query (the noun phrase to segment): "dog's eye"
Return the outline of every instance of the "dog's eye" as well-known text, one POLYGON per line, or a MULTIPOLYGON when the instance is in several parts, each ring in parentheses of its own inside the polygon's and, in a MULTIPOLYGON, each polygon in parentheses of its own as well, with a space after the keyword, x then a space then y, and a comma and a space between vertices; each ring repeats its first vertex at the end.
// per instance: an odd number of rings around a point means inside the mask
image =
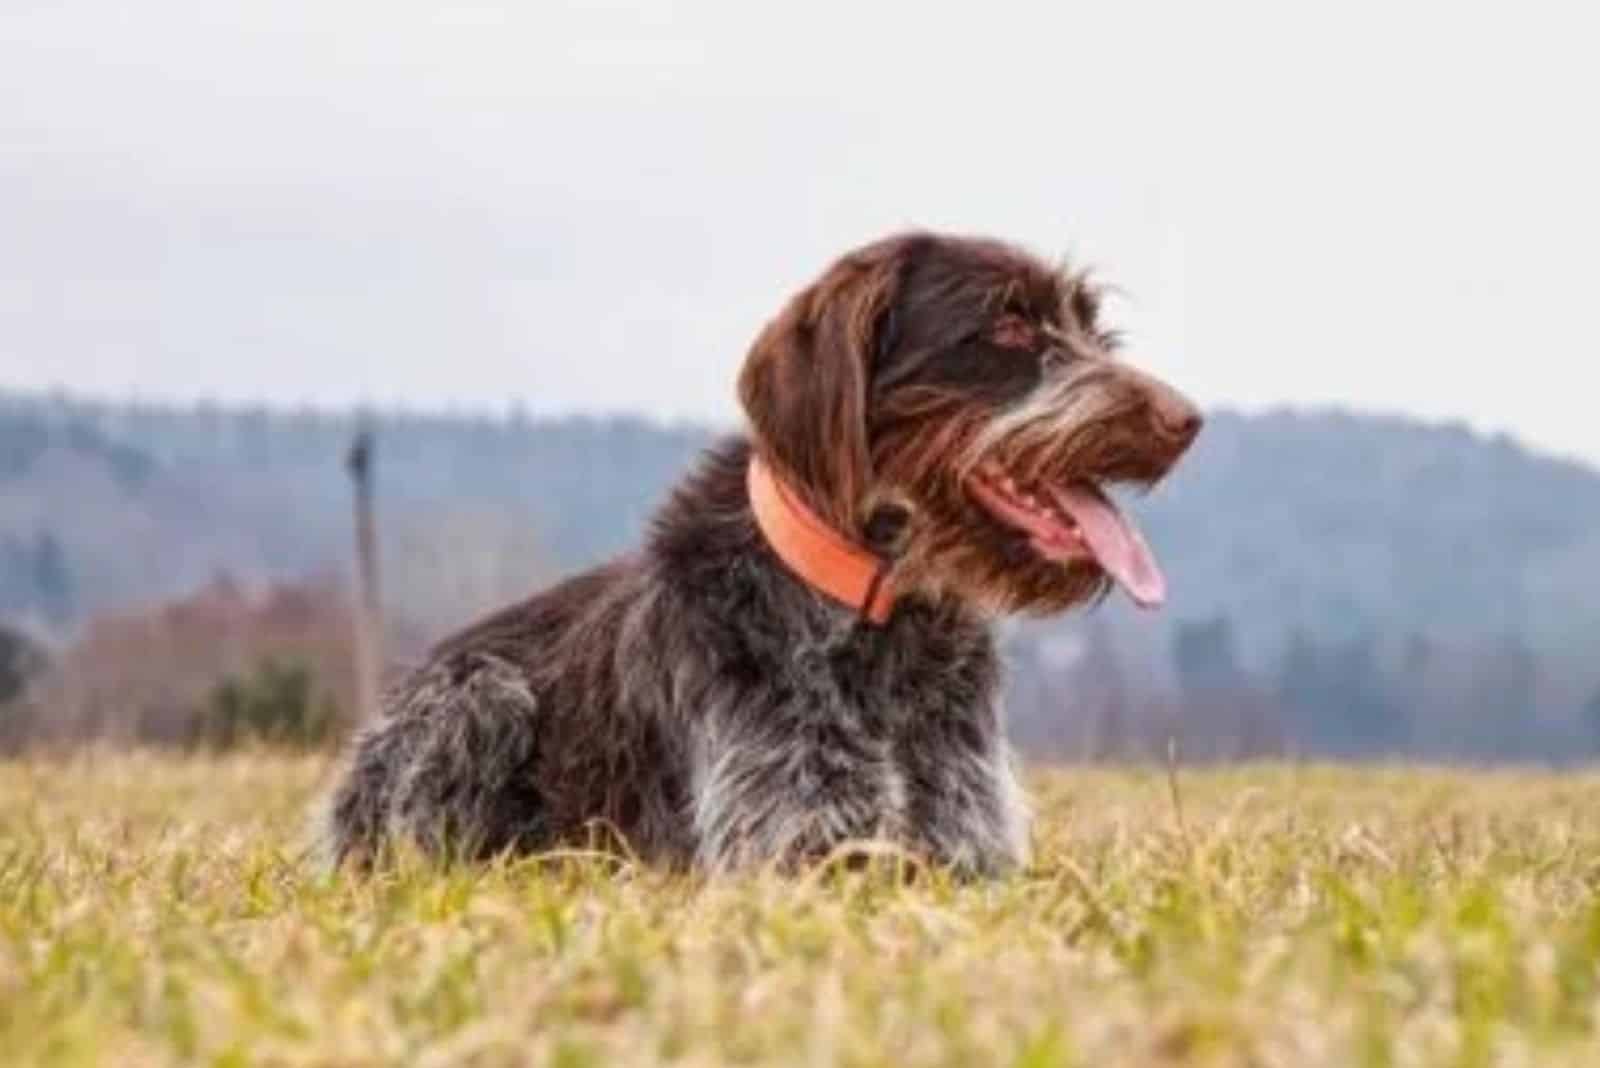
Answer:
POLYGON ((1032 323, 1022 316, 1006 313, 994 322, 990 332, 990 340, 999 347, 1015 349, 1033 349, 1037 344, 1038 332, 1032 323))

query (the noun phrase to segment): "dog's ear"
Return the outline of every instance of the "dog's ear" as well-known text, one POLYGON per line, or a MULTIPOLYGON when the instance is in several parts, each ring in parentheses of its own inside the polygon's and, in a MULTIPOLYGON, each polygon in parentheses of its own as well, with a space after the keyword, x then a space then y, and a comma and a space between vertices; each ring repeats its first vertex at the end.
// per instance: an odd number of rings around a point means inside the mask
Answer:
POLYGON ((856 513, 871 484, 867 402, 873 362, 887 344, 909 239, 881 241, 842 258, 815 283, 797 294, 757 338, 747 357, 738 382, 739 398, 752 426, 757 449, 823 518, 845 533, 855 534, 859 520, 856 513))

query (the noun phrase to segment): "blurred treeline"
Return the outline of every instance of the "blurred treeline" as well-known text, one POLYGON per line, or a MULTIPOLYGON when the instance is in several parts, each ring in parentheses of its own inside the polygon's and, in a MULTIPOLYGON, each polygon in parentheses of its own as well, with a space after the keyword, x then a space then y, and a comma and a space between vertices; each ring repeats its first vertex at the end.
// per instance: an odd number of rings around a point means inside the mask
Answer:
MULTIPOLYGON (((1154 755, 1174 733, 1192 758, 1274 754, 1576 760, 1600 751, 1600 474, 1461 429, 1336 413, 1217 414, 1171 484, 1131 503, 1167 568, 1175 595, 1164 614, 1142 617, 1113 601, 1095 613, 1007 628, 1012 677, 1009 711, 1018 738, 1034 752, 1076 758, 1154 755)), ((89 737, 214 745, 256 735, 307 743, 338 735, 348 705, 350 495, 342 460, 358 421, 353 413, 89 403, 58 396, 0 394, 0 747, 89 737)), ((633 543, 665 488, 709 439, 710 431, 627 418, 526 418, 381 412, 359 416, 375 429, 386 648, 401 663, 463 620, 633 543)))

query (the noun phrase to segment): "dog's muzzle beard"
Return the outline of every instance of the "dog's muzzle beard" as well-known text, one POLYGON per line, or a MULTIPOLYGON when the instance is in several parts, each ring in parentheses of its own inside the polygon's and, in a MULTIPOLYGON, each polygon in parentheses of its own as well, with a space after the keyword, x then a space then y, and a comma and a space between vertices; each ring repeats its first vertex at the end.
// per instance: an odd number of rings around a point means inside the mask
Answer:
POLYGON ((1085 367, 1044 382, 1016 404, 998 410, 948 396, 938 415, 926 398, 916 419, 904 421, 883 447, 883 468, 919 505, 922 522, 905 566, 928 584, 951 589, 995 611, 1047 616, 1098 598, 1119 587, 1140 607, 1157 608, 1166 598, 1166 580, 1137 526, 1112 501, 1105 487, 1120 484, 1148 488, 1165 476, 1193 441, 1201 420, 1191 405, 1169 387, 1121 365, 1086 361, 1085 367))

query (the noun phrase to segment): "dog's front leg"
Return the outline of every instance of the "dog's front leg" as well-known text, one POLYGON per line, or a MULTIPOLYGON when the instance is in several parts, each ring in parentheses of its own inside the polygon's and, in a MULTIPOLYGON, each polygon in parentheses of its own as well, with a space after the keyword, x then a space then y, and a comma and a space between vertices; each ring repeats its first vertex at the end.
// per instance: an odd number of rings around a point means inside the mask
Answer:
POLYGON ((929 858, 960 872, 995 876, 1027 864, 1029 811, 1016 774, 1014 762, 991 711, 986 709, 971 713, 955 710, 944 716, 925 717, 919 730, 907 732, 897 752, 908 782, 909 836, 929 858), (970 721, 963 730, 962 717, 970 721))
POLYGON ((885 738, 855 722, 846 722, 811 713, 772 711, 755 723, 731 723, 726 719, 708 722, 696 746, 692 799, 697 863, 703 870, 724 872, 770 864, 784 868, 820 859, 849 841, 901 837, 905 799, 904 785, 885 738))

